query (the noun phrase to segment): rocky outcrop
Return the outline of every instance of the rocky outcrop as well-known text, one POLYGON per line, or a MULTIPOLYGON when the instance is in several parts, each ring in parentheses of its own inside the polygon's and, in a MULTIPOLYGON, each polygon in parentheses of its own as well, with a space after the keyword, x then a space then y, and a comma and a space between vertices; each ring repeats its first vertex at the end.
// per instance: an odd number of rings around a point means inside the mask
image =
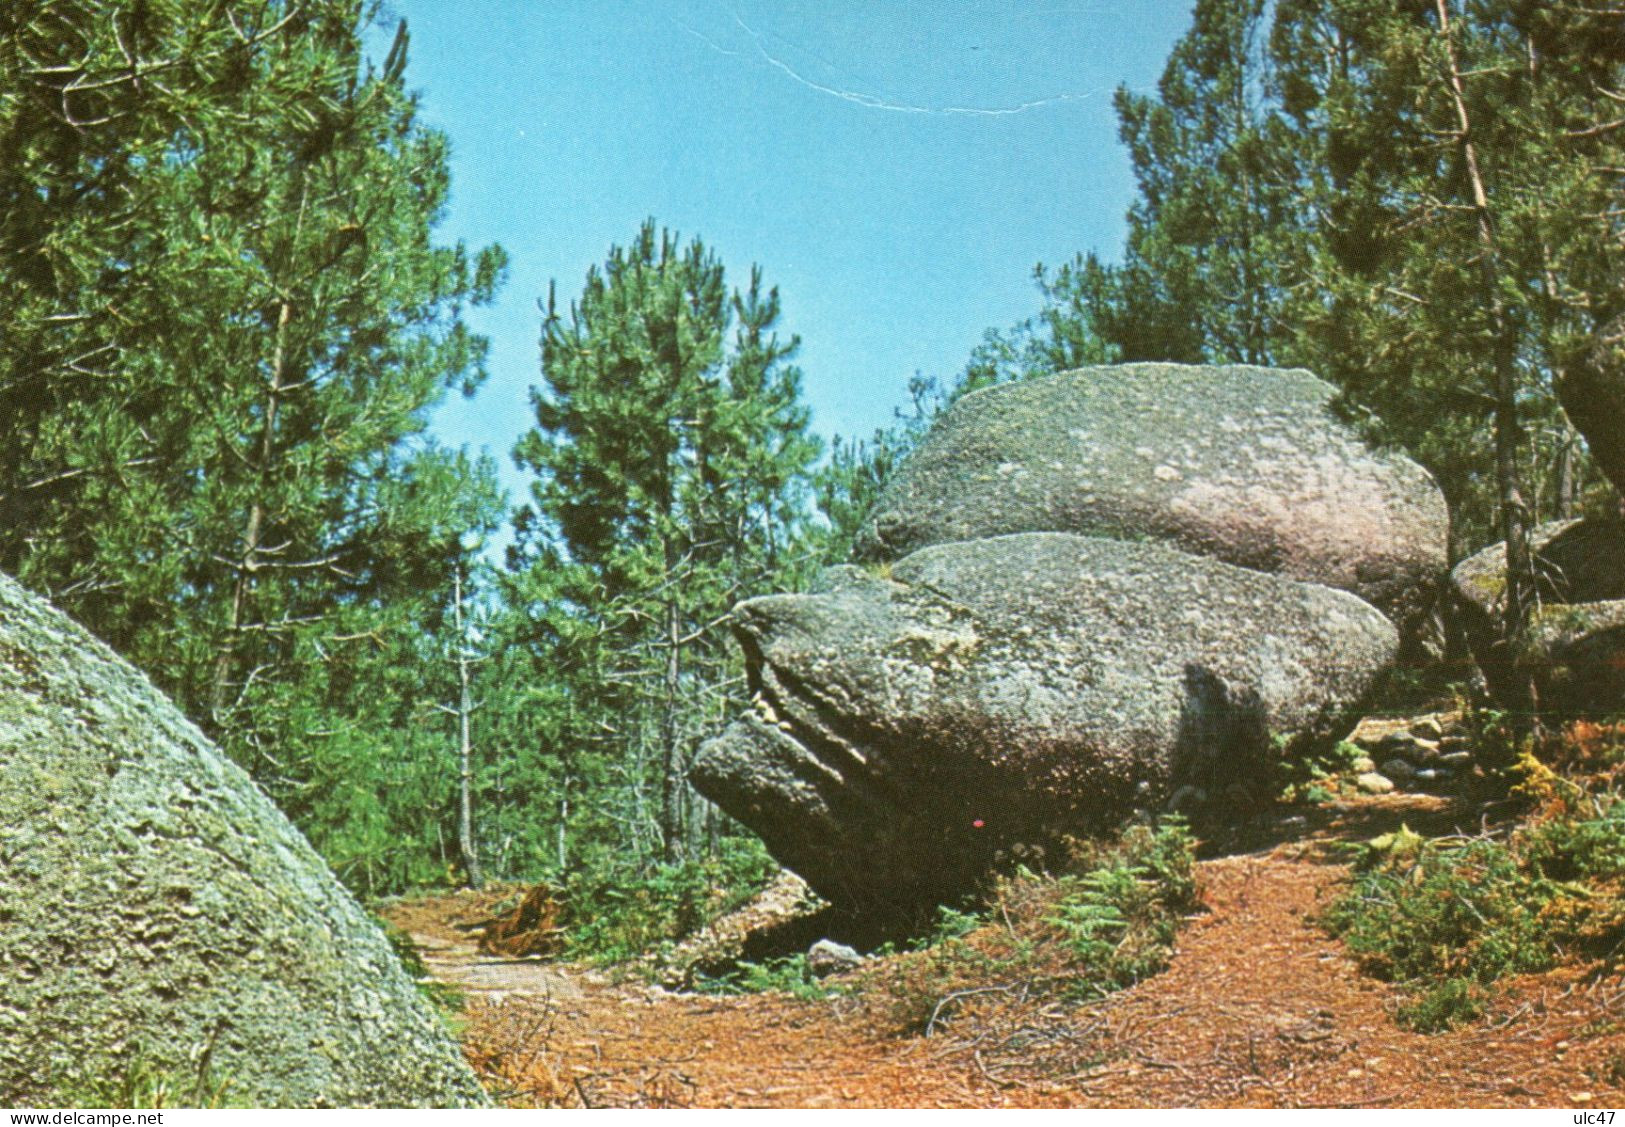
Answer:
POLYGON ((1396 653, 1396 630, 1376 609, 1344 592, 1201 559, 1167 547, 1039 532, 926 547, 893 564, 885 578, 849 566, 830 571, 820 592, 751 599, 734 612, 758 707, 704 749, 692 773, 699 790, 761 834, 775 855, 833 904, 866 914, 904 911, 958 896, 1012 850, 1110 826, 1137 807, 1157 807, 1187 786, 1216 792, 1261 776, 1277 756, 1345 730, 1349 713, 1396 653))
POLYGON ((1428 792, 1451 792, 1472 776, 1476 765, 1472 740, 1463 729, 1461 713, 1447 712, 1407 718, 1365 717, 1347 739, 1364 754, 1356 766, 1358 786, 1368 793, 1386 793, 1395 789, 1428 792))
POLYGON ((1331 586, 1360 595, 1406 627, 1426 610, 1447 567, 1448 515, 1442 495, 1426 472, 1401 454, 1375 450, 1329 409, 1335 390, 1306 371, 1158 364, 1089 368, 967 394, 950 408, 890 482, 858 535, 857 556, 869 560, 895 559, 926 545, 1025 531, 1059 531, 1126 540, 1150 540, 1247 568, 1331 586))
POLYGON ((1625 314, 1615 318, 1581 344, 1559 364, 1555 390, 1569 420, 1584 437, 1593 461, 1613 485, 1618 495, 1625 497, 1625 314))
POLYGON ((1500 621, 1505 597, 1505 545, 1501 542, 1461 562, 1451 575, 1465 633, 1492 695, 1510 708, 1520 705, 1522 685, 1533 684, 1541 707, 1557 712, 1617 712, 1625 709, 1625 566, 1625 522, 1611 517, 1542 524, 1529 538, 1537 577, 1537 598, 1521 649, 1510 653, 1500 639, 1500 621))
POLYGON ((703 748, 692 773, 700 790, 761 835, 775 855, 831 902, 860 918, 905 913, 963 895, 988 872, 1056 840, 1112 828, 1136 810, 1242 797, 1275 761, 1342 734, 1354 708, 1395 656, 1402 627, 1423 618, 1445 569, 1448 522, 1444 499, 1425 471, 1400 455, 1374 450, 1331 412, 1333 389, 1305 371, 1139 364, 1083 370, 981 390, 954 404, 901 467, 858 535, 857 554, 871 569, 834 568, 814 594, 753 599, 734 612, 757 708, 703 748))
POLYGON ((217 1092, 231 1103, 264 1106, 481 1106, 486 1098, 452 1040, 407 978, 383 936, 290 823, 144 677, 60 613, 0 576, 0 1103, 84 1103, 135 1073, 166 1081, 180 1100, 217 1092))

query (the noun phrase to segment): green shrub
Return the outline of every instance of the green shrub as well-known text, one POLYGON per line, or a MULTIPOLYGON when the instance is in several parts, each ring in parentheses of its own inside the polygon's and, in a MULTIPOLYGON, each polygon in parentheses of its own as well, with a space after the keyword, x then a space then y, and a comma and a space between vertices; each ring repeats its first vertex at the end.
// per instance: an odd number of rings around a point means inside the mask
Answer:
POLYGON ((1625 877, 1625 802, 1616 800, 1599 803, 1598 817, 1586 819, 1554 819, 1531 827, 1523 842, 1523 853, 1547 878, 1562 881, 1590 878, 1611 879, 1625 877))
POLYGON ((1477 983, 1467 978, 1451 977, 1428 988, 1414 1000, 1400 1007, 1395 1015, 1399 1023, 1418 1032, 1427 1033, 1441 1032, 1476 1019, 1483 1013, 1488 997, 1487 991, 1477 983))
MULTIPOLYGON (((1493 840, 1421 841, 1413 835, 1388 835, 1391 840, 1372 848, 1357 867, 1351 888, 1325 911, 1322 922, 1357 954, 1368 971, 1426 994, 1450 980, 1484 985, 1506 974, 1545 969, 1555 960, 1551 941, 1538 922, 1538 913, 1554 893, 1549 881, 1527 875, 1507 844, 1493 840)), ((1465 1013, 1463 1006, 1439 1003, 1438 1012, 1465 1013)))
POLYGON ((1073 957, 1075 977, 1067 992, 1075 997, 1091 998, 1128 986, 1163 970, 1171 956, 1175 937, 1185 917, 1199 906, 1194 871, 1195 841, 1183 819, 1169 818, 1155 832, 1141 825, 1127 831, 1116 849, 1094 858, 1094 867, 1080 876, 1064 877, 1058 881, 1060 892, 1047 922, 1062 933, 1073 957))
POLYGON ((930 933, 915 945, 916 949, 925 949, 966 936, 987 921, 986 913, 964 910, 944 905, 939 907, 930 933))
POLYGON ((1571 956, 1617 957, 1625 940, 1625 804, 1606 796, 1593 802, 1594 817, 1547 816, 1502 841, 1489 838, 1426 840, 1405 829, 1372 842, 1356 865, 1352 885, 1322 914, 1322 924, 1346 943, 1369 971, 1404 986, 1415 997, 1398 1011, 1400 1022, 1429 1033, 1478 1017, 1489 998, 1485 988, 1505 975, 1544 970, 1571 956))
POLYGON ((1347 741, 1342 741, 1329 749, 1305 755, 1283 755, 1275 762, 1275 789, 1281 801, 1291 803, 1319 803, 1329 801, 1337 796, 1337 777, 1352 774, 1353 764, 1365 754, 1359 747, 1347 741))
POLYGON ((658 864, 640 872, 608 866, 574 874, 565 882, 567 956, 602 963, 615 963, 631 960, 686 936, 748 900, 766 885, 778 867, 755 838, 725 837, 714 857, 671 864, 658 864))
MULTIPOLYGON (((1115 902, 1125 898, 1140 899, 1135 894, 1137 879, 1132 872, 1118 870, 1091 874, 1080 880, 1081 887, 1066 893, 1057 903, 1047 922, 1059 928, 1079 965, 1088 972, 1109 971, 1129 929, 1129 920, 1115 902)), ((1085 973, 1084 979, 1094 979, 1102 976, 1096 973, 1085 973)), ((1117 977, 1107 972, 1104 977, 1109 982, 1117 977)))
POLYGON ((729 973, 715 977, 697 976, 694 988, 699 993, 728 996, 774 992, 785 993, 806 1001, 823 999, 840 993, 840 987, 827 985, 812 974, 805 953, 760 962, 741 962, 729 973))

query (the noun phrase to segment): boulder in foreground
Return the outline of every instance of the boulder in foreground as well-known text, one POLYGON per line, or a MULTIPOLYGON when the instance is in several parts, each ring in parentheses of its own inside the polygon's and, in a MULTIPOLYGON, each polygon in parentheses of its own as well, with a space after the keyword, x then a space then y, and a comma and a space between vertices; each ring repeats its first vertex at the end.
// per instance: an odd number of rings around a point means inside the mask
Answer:
POLYGON ((0 576, 0 1100, 14 1105, 84 1103, 138 1071, 183 1095, 200 1089, 238 1105, 307 1107, 484 1106, 487 1099, 454 1042, 405 974, 383 936, 297 831, 238 767, 226 760, 141 674, 52 607, 0 576))

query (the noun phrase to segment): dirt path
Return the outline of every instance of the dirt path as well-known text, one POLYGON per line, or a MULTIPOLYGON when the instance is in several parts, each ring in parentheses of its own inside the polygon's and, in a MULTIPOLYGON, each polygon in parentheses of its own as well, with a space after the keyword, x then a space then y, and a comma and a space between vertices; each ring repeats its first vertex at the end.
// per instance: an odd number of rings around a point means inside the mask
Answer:
POLYGON ((611 982, 596 972, 531 963, 503 964, 473 956, 471 942, 423 933, 434 974, 469 988, 467 1051, 488 1079, 519 1104, 584 1106, 790 1107, 1221 1106, 1292 1107, 1575 1107, 1625 1104, 1625 983, 1562 972, 1512 982, 1488 1020, 1454 1032, 1426 1037, 1398 1029, 1390 1016, 1398 998, 1393 988, 1369 978, 1311 920, 1345 875, 1327 843, 1448 816, 1436 799, 1369 800, 1330 810, 1303 840, 1204 862, 1200 870, 1209 911, 1185 930, 1169 971, 1101 1002, 1077 1009, 996 1006, 968 1009, 930 1038, 900 1035, 855 998, 802 1003, 781 995, 717 999, 611 982))

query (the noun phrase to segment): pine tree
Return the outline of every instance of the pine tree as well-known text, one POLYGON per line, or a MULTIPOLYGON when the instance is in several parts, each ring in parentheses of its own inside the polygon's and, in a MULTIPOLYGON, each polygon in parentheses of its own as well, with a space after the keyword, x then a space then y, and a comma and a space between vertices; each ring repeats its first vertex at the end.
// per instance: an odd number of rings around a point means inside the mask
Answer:
POLYGON ((492 470, 423 441, 427 412, 450 388, 468 392, 483 378, 484 344, 461 324, 461 307, 492 295, 503 256, 431 242, 447 193, 445 138, 419 124, 402 80, 407 44, 404 24, 381 67, 365 62, 360 38, 377 8, 343 0, 199 4, 148 0, 23 1, 0 12, 0 275, 18 296, 0 330, 0 564, 57 601, 144 668, 279 799, 344 873, 397 881, 404 870, 383 855, 398 817, 412 817, 400 788, 384 788, 411 740, 396 735, 423 693, 401 663, 438 662, 420 643, 421 618, 443 608, 458 539, 493 527, 499 508, 492 470))
POLYGON ((580 300, 562 314, 550 298, 542 345, 543 386, 532 395, 538 424, 515 448, 516 461, 537 474, 531 505, 518 516, 514 605, 531 613, 532 643, 571 678, 568 699, 582 721, 607 733, 633 820, 626 834, 634 851, 651 845, 666 862, 683 858, 699 836, 701 815, 684 775, 695 743, 719 725, 739 695, 737 660, 722 628, 731 603, 775 585, 796 561, 806 473, 818 451, 799 400, 799 373, 789 362, 797 342, 780 342, 772 332, 780 308, 776 291, 764 292, 758 270, 745 291, 729 295, 721 263, 696 240, 685 247, 650 221, 628 248, 613 247, 603 267, 590 271, 580 300))
MULTIPOLYGON (((1283 167, 1280 128, 1269 102, 1273 77, 1265 45, 1267 4, 1262 0, 1197 0, 1190 30, 1176 42, 1153 98, 1120 89, 1115 100, 1123 137, 1139 190, 1129 217, 1128 252, 1116 283, 1116 309, 1099 326, 1118 344, 1122 358, 1264 364, 1280 362, 1293 333, 1283 308, 1291 293, 1288 278, 1304 253, 1297 244, 1303 232, 1291 173, 1283 167)), ((1076 280, 1091 282, 1086 269, 1076 280)))

